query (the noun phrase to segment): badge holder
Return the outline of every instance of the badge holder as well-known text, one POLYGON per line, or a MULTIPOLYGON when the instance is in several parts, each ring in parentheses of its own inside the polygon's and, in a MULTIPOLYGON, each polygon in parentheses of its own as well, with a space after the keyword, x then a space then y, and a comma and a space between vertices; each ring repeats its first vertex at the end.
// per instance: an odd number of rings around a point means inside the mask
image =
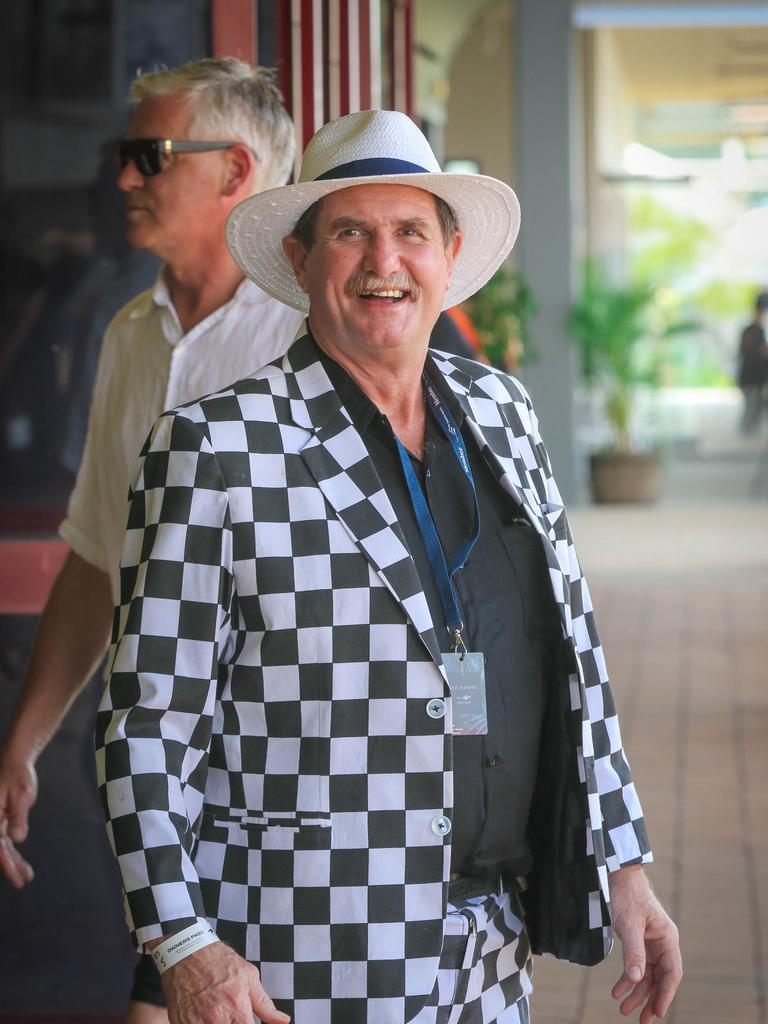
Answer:
POLYGON ((454 637, 450 652, 443 654, 443 663, 451 690, 452 706, 453 734, 457 736, 486 735, 488 731, 486 696, 484 655, 480 652, 471 652, 467 650, 461 635, 463 623, 459 623, 459 628, 452 631, 454 637))
POLYGON ((488 731, 484 655, 479 652, 468 652, 462 636, 463 624, 452 579, 453 575, 463 567, 479 535, 480 523, 478 501, 468 456, 460 431, 451 414, 432 385, 426 381, 427 405, 447 438, 462 469, 471 484, 475 502, 473 530, 448 564, 423 490, 411 464, 409 454, 396 436, 397 447, 417 522, 440 596, 448 631, 453 637, 449 652, 442 654, 443 664, 451 691, 452 703, 453 734, 459 736, 486 735, 488 731))

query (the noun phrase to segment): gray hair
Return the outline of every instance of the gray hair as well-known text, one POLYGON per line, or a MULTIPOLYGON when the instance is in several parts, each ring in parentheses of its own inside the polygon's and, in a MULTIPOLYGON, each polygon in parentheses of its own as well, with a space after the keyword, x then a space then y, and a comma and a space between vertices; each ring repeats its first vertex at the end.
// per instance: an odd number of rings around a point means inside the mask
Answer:
POLYGON ((262 171, 260 187, 268 188, 286 184, 292 169, 296 144, 292 121, 284 106, 271 69, 254 67, 238 59, 227 57, 196 60, 172 69, 162 69, 139 75, 129 89, 129 100, 136 105, 147 99, 176 93, 189 100, 191 109, 190 129, 214 139, 239 139, 257 154, 262 171))

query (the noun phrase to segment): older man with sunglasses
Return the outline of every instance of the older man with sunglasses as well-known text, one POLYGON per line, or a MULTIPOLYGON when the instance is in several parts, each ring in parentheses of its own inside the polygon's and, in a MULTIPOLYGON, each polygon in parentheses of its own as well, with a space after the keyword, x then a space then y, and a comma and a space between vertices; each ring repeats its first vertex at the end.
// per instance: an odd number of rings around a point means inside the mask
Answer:
MULTIPOLYGON (((0 868, 19 887, 32 878, 32 871, 14 846, 28 835, 28 812, 37 795, 36 761, 106 650, 118 584, 118 565, 127 512, 127 495, 140 447, 152 422, 164 410, 226 385, 287 349, 303 317, 247 280, 226 249, 224 226, 229 212, 245 197, 288 180, 295 151, 294 129, 269 72, 233 59, 210 59, 138 77, 129 94, 136 106, 126 138, 117 146, 118 185, 126 194, 126 230, 129 243, 160 256, 165 263, 154 289, 137 296, 118 313, 105 333, 92 403, 85 452, 61 534, 72 546, 43 614, 21 701, 0 759, 0 868)), ((155 966, 147 960, 139 973, 129 1020, 146 1022, 167 1020, 160 988, 155 966)))
POLYGON ((156 957, 174 1024, 281 1024, 528 1024, 532 952, 592 965, 608 954, 614 931, 623 943, 623 971, 613 990, 625 1015, 639 1009, 641 1024, 665 1013, 681 977, 677 933, 643 875, 651 852, 621 737, 589 597, 530 399, 517 380, 472 361, 427 353, 439 309, 467 298, 486 282, 513 247, 521 216, 511 188, 489 177, 442 174, 425 138, 403 113, 365 110, 325 125, 306 149, 300 182, 246 199, 228 218, 229 247, 247 276, 309 317, 287 354, 232 387, 162 416, 143 448, 122 558, 121 605, 96 735, 99 776, 135 942, 156 957))

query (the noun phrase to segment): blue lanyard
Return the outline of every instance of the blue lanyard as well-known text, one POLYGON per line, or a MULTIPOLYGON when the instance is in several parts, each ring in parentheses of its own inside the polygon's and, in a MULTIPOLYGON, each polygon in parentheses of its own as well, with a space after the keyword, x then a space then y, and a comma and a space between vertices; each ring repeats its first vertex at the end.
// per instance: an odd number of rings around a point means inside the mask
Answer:
POLYGON ((428 408, 443 431, 465 475, 471 484, 474 497, 474 519, 473 528, 469 536, 455 553, 450 563, 446 562, 445 555, 420 482, 413 468, 407 451, 395 435, 395 440, 416 518, 440 597, 448 630, 454 637, 452 649, 464 646, 461 637, 463 626, 459 604, 453 582, 453 575, 463 567, 479 536, 480 520, 476 490, 467 452, 459 429, 452 415, 430 382, 426 381, 425 386, 428 408))

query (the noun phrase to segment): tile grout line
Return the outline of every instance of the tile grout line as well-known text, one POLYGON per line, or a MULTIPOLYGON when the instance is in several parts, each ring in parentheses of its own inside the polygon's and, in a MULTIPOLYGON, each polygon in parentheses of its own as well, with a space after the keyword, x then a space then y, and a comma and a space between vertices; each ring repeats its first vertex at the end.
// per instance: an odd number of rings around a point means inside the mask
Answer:
POLYGON ((582 967, 577 991, 575 1008, 572 1020, 572 1024, 587 1024, 584 1020, 584 1015, 586 1008, 591 975, 590 968, 582 967))
MULTIPOLYGON (((624 748, 629 748, 635 731, 639 701, 639 690, 643 674, 643 667, 648 648, 647 637, 652 619, 652 609, 651 602, 642 599, 635 623, 633 649, 629 667, 620 687, 612 671, 608 675, 612 679, 614 690, 621 689, 621 701, 616 701, 621 721, 622 741, 624 748)), ((592 974, 590 969, 582 967, 571 1024, 589 1024, 585 1017, 592 974)), ((619 606, 618 595, 609 590, 610 600, 604 600, 600 603, 614 610, 619 606)), ((610 663, 610 651, 606 651, 606 661, 610 663)), ((604 638, 601 630, 601 646, 604 642, 604 638)), ((627 611, 631 613, 631 606, 627 611)))
POLYGON ((766 982, 762 969, 763 959, 763 941, 760 914, 760 894, 755 853, 752 836, 745 740, 741 663, 739 657, 739 644, 734 642, 735 623, 733 618, 731 601, 737 597, 722 589, 723 600, 724 646, 728 661, 733 667, 729 706, 737 786, 736 798, 741 826, 741 842, 748 896, 748 913, 750 925, 755 994, 758 1024, 768 1024, 766 982))
POLYGON ((648 648, 647 637, 651 620, 651 601, 640 601, 640 611, 635 621, 636 627, 634 631, 635 641, 625 687, 622 687, 620 717, 622 735, 625 747, 631 751, 632 737, 634 736, 639 702, 639 689, 643 674, 643 668, 648 648))
MULTIPOLYGON (((691 672, 690 647, 694 630, 692 625, 695 621, 695 603, 692 599, 688 617, 682 620, 680 632, 680 646, 681 656, 678 668, 678 691, 676 709, 676 752, 673 783, 675 810, 671 844, 670 915, 679 928, 682 920, 682 887, 685 810, 685 791, 688 763, 688 743, 690 735, 690 676, 691 672)), ((669 1024, 676 1024, 678 1004, 676 999, 672 1004, 666 1018, 669 1024)))

